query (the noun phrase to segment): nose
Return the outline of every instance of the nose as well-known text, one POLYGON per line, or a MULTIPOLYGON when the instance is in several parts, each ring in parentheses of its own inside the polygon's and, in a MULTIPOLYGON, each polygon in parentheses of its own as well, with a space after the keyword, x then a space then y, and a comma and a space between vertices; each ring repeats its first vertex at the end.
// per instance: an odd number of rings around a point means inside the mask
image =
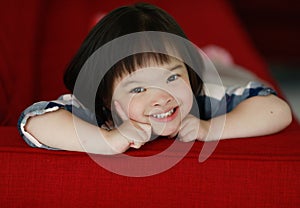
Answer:
POLYGON ((156 89, 157 90, 153 90, 152 99, 152 106, 158 107, 159 106, 164 106, 171 102, 174 99, 172 95, 165 91, 164 90, 156 89))

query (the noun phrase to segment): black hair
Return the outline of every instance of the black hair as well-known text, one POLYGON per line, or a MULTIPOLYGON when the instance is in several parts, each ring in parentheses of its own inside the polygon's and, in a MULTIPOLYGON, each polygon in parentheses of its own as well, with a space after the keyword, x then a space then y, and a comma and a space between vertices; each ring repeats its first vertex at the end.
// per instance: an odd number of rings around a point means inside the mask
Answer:
MULTIPOLYGON (((139 3, 132 5, 119 7, 109 13, 98 22, 90 32, 84 41, 80 48, 71 61, 64 75, 64 83, 68 90, 73 92, 76 81, 81 69, 89 57, 98 49, 102 46, 111 41, 122 36, 133 33, 144 31, 157 31, 171 33, 186 39, 188 39, 182 29, 168 13, 161 9, 153 5, 146 3, 139 3)), ((136 60, 141 60, 145 58, 145 56, 153 58, 159 62, 164 63, 168 62, 169 56, 165 54, 155 53, 142 53, 140 54, 135 54, 127 57, 115 64, 105 75, 101 81, 97 91, 95 103, 95 109, 96 117, 99 123, 103 122, 103 120, 111 120, 111 115, 109 111, 112 93, 112 85, 116 76, 120 76, 125 65, 126 70, 134 70, 136 60)), ((194 94, 199 94, 202 89, 203 82, 195 72, 187 65, 186 64, 192 89, 194 94)))

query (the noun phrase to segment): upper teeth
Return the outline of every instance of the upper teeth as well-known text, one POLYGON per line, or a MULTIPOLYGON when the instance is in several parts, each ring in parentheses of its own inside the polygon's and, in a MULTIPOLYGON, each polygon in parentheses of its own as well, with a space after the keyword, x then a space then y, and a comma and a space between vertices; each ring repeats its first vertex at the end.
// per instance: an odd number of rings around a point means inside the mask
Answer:
POLYGON ((155 118, 165 118, 173 114, 174 110, 175 109, 171 109, 171 110, 165 113, 159 114, 153 114, 152 116, 155 118))

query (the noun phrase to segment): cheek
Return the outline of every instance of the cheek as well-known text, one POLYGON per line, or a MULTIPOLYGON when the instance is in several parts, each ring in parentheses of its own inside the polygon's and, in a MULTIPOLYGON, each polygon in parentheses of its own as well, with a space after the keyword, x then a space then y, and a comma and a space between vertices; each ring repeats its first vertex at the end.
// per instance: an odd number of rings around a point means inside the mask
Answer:
POLYGON ((179 94, 183 97, 189 98, 193 96, 193 94, 190 82, 189 81, 188 77, 184 77, 183 79, 179 80, 177 91, 181 93, 179 94))
POLYGON ((182 98, 184 103, 184 108, 187 114, 189 113, 192 107, 193 103, 193 94, 190 90, 188 93, 184 94, 182 98))
POLYGON ((189 85, 184 85, 186 86, 181 86, 177 91, 177 98, 182 101, 183 106, 184 114, 185 117, 190 111, 192 107, 193 103, 193 95, 194 97, 192 90, 189 85))
POLYGON ((137 121, 141 120, 141 117, 144 113, 144 104, 137 96, 125 94, 116 94, 118 95, 114 97, 114 100, 118 102, 120 105, 124 114, 129 118, 137 121))
POLYGON ((134 120, 139 121, 141 120, 144 114, 144 106, 145 106, 142 101, 137 98, 138 97, 132 97, 127 103, 127 110, 129 118, 134 120))
POLYGON ((120 105, 121 109, 120 109, 122 112, 117 111, 115 108, 114 106, 114 108, 116 113, 118 114, 123 113, 121 114, 125 114, 126 117, 131 117, 129 116, 130 112, 130 104, 129 106, 130 100, 127 98, 129 97, 121 96, 123 97, 119 97, 115 98, 113 102, 112 101, 112 105, 114 101, 118 102, 120 105))

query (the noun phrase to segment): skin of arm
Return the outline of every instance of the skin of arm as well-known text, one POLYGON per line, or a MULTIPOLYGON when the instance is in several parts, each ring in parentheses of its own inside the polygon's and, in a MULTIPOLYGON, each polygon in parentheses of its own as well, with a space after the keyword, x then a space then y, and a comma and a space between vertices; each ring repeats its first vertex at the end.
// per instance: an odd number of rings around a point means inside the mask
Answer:
POLYGON ((179 132, 179 137, 181 140, 186 142, 195 140, 195 133, 197 135, 197 139, 203 141, 210 141, 224 139, 250 137, 261 136, 276 133, 284 129, 291 123, 292 119, 291 109, 286 102, 274 95, 270 95, 266 96, 255 96, 245 100, 239 104, 230 112, 225 115, 219 116, 207 121, 201 120, 191 115, 190 115, 185 119, 179 132), (206 138, 209 130, 210 124, 213 121, 222 123, 224 116, 226 117, 223 132, 220 138, 206 138), (192 130, 195 125, 199 126, 197 133, 192 130))
POLYGON ((84 152, 99 154, 111 155, 125 152, 130 147, 138 148, 148 140, 148 133, 145 132, 140 125, 134 125, 135 129, 132 129, 133 125, 131 121, 125 122, 121 125, 119 129, 115 129, 111 131, 108 131, 91 124, 73 115, 69 112, 63 109, 54 112, 48 113, 30 118, 25 126, 25 130, 36 138, 37 138, 39 142, 48 146, 65 150, 84 152), (129 140, 126 138, 141 138, 137 141, 129 140))
MULTIPOLYGON (((33 117, 28 120, 25 130, 36 138, 42 143, 52 147, 67 150, 93 153, 111 155, 125 152, 129 147, 139 148, 150 139, 151 126, 134 122, 130 120, 125 121, 119 128, 109 131, 88 123, 73 115, 67 111, 62 109, 57 111, 38 116, 33 117), (78 125, 82 129, 84 129, 84 133, 81 133, 79 138, 77 132, 78 125)), ((235 108, 230 112, 226 114, 207 121, 201 120, 189 114, 183 121, 178 133, 180 140, 186 142, 197 140, 205 141, 234 138, 251 137, 266 135, 278 132, 286 127, 291 123, 292 117, 290 108, 286 102, 274 95, 256 96, 243 101, 235 108), (226 115, 225 126, 221 138, 206 138, 212 121, 213 119, 215 122, 222 121, 226 115), (198 131, 195 131, 195 126, 199 125, 198 131)))

